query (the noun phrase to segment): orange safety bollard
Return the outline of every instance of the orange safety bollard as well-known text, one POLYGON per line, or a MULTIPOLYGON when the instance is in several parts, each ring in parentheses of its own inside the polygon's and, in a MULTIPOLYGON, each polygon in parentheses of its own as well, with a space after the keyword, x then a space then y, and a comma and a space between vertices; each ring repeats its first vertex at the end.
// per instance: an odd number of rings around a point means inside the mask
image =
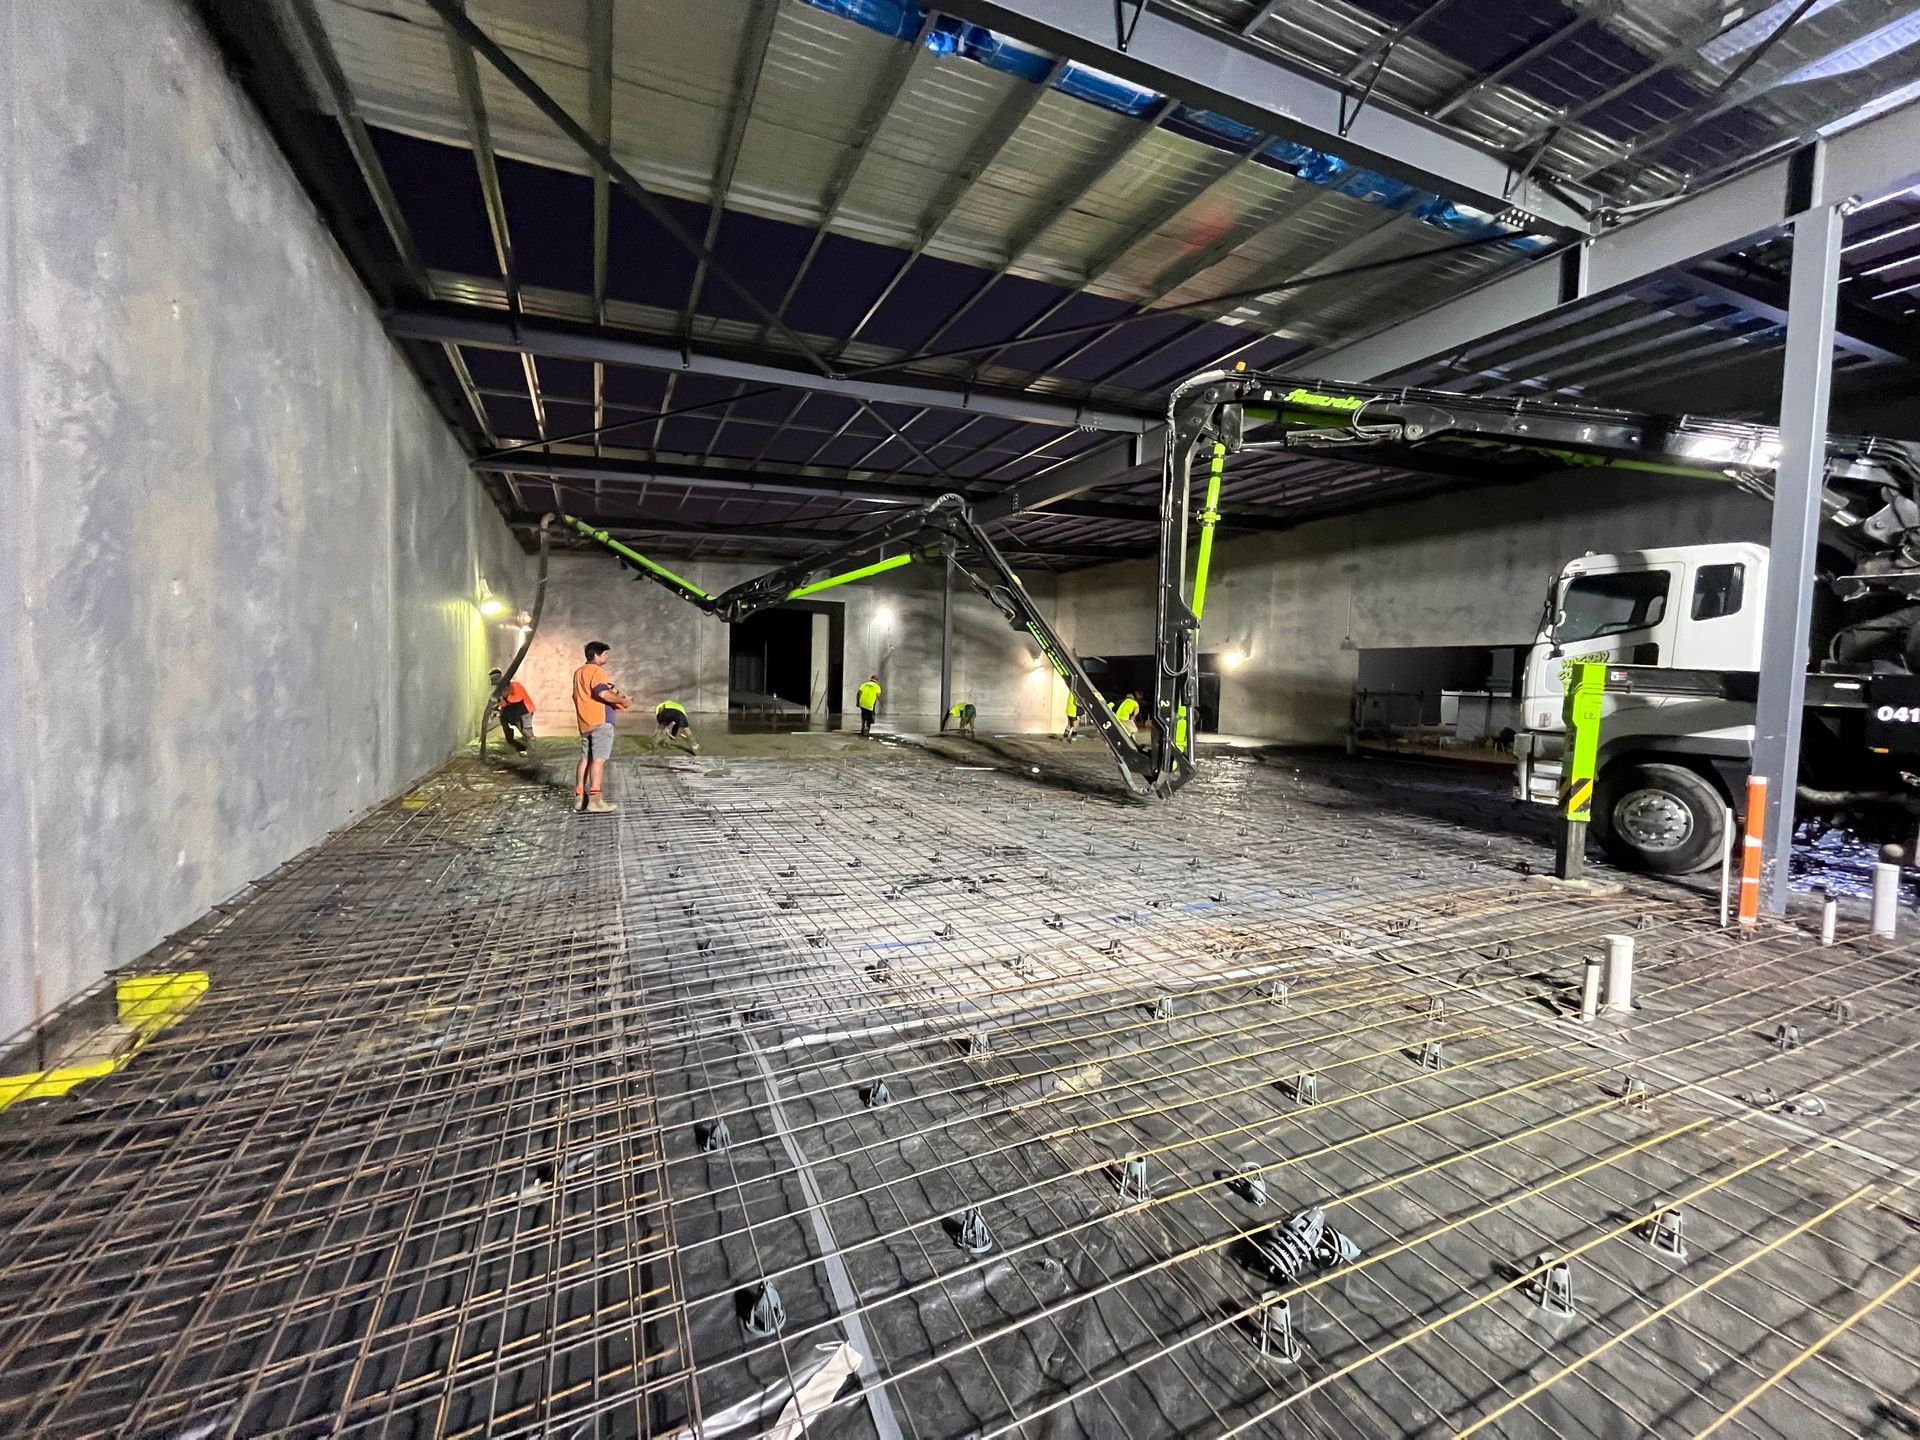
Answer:
POLYGON ((1758 776, 1749 778, 1747 793, 1746 816, 1738 905, 1738 922, 1743 929, 1757 928, 1760 895, 1760 884, 1766 812, 1767 780, 1758 776))

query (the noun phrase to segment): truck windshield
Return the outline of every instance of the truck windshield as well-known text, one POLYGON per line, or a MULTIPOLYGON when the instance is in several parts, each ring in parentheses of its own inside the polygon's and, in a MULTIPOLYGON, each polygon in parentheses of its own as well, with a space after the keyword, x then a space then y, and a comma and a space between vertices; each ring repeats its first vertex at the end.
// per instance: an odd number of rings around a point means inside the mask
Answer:
POLYGON ((1669 574, 1658 569, 1617 573, 1578 576, 1568 582, 1562 594, 1559 621, 1552 635, 1555 643, 1562 646, 1657 625, 1664 616, 1669 588, 1669 574))

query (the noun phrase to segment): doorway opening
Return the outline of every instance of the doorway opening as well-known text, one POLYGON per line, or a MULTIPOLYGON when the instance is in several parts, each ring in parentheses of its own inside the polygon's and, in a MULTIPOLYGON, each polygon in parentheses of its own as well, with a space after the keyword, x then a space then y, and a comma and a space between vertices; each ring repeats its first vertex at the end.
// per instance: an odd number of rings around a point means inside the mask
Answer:
MULTIPOLYGON (((1111 704, 1116 704, 1129 692, 1141 695, 1143 710, 1151 708, 1157 672, 1155 657, 1151 655, 1112 655, 1084 658, 1082 662, 1092 680, 1111 704)), ((1217 652, 1203 652, 1199 658, 1196 733, 1219 733, 1220 671, 1217 652)))
POLYGON ((730 711, 735 714, 791 723, 833 723, 841 714, 843 677, 844 605, 830 602, 794 602, 758 613, 730 628, 730 711))

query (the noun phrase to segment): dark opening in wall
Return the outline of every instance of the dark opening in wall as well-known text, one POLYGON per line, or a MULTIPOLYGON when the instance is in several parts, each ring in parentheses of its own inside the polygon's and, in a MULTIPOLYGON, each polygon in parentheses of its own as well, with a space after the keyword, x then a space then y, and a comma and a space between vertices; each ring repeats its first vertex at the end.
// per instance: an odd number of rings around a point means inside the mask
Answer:
POLYGON ((840 714, 843 679, 844 606, 827 602, 796 602, 759 613, 730 628, 730 708, 744 713, 830 719, 840 714))
MULTIPOLYGON (((1141 696, 1143 710, 1150 707, 1154 693, 1156 672, 1154 656, 1149 655, 1114 655, 1083 658, 1083 664, 1110 704, 1115 704, 1130 691, 1141 696)), ((1207 652, 1200 656, 1197 733, 1217 733, 1220 729, 1220 670, 1217 653, 1207 652)))

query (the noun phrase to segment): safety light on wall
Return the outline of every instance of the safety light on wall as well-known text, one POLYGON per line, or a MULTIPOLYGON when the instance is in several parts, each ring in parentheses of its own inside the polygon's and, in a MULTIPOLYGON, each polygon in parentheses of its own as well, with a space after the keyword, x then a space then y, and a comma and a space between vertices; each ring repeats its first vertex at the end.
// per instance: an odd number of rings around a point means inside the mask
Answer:
POLYGON ((485 617, 491 619, 496 618, 506 613, 508 607, 505 601, 490 592, 485 592, 480 602, 480 613, 485 617))
POLYGON ((879 604, 874 611, 874 619, 877 624, 884 626, 891 625, 894 618, 894 613, 892 607, 886 604, 879 604))
POLYGON ((1245 651, 1236 647, 1225 650, 1219 658, 1223 669, 1230 670, 1238 669, 1247 659, 1245 651))

